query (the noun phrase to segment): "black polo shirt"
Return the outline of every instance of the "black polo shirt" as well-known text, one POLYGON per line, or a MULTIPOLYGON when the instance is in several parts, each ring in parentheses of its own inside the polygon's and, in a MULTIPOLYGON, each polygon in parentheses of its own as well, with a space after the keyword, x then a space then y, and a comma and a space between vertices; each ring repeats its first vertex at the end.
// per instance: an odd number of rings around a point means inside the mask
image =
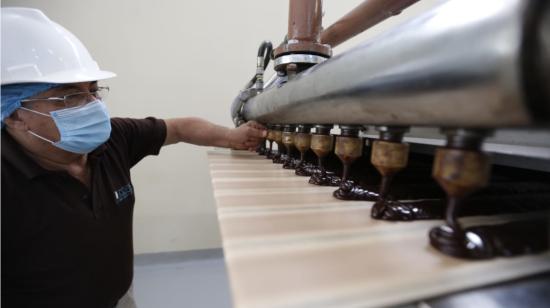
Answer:
POLYGON ((91 189, 65 172, 54 172, 43 169, 24 153, 20 147, 8 133, 2 130, 1 197, 1 249, 2 307, 112 308, 128 289, 133 277, 132 221, 134 201, 134 192, 130 176, 130 169, 147 155, 157 155, 165 140, 166 128, 164 121, 152 118, 142 119, 129 119, 113 118, 111 136, 107 142, 88 155, 91 173, 91 189))

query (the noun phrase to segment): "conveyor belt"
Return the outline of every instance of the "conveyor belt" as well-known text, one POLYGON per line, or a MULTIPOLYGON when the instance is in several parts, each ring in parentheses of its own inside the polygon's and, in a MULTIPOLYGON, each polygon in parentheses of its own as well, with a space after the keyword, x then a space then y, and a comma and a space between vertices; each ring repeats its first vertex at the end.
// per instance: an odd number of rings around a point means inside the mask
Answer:
MULTIPOLYGON (((372 220, 369 214, 372 203, 363 201, 340 201, 332 197, 333 187, 319 187, 308 184, 308 178, 295 176, 293 170, 287 170, 254 153, 236 151, 214 150, 208 154, 224 250, 235 307, 374 307, 403 304, 458 291, 528 276, 550 270, 550 253, 511 258, 503 258, 486 261, 468 261, 445 256, 429 246, 427 234, 431 227, 441 224, 441 221, 391 222, 372 220)), ((465 226, 509 221, 509 216, 493 217, 469 217, 462 220, 465 226)))

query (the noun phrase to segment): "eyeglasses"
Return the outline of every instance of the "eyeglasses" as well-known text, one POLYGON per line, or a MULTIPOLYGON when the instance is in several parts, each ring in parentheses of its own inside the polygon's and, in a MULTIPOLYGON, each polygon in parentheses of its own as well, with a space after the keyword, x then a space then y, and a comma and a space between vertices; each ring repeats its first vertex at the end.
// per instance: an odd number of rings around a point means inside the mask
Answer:
POLYGON ((22 103, 27 102, 40 101, 63 102, 66 108, 78 107, 94 101, 98 99, 104 100, 107 96, 109 92, 109 87, 98 87, 98 89, 94 91, 88 92, 79 92, 73 93, 59 97, 38 98, 21 100, 22 103))

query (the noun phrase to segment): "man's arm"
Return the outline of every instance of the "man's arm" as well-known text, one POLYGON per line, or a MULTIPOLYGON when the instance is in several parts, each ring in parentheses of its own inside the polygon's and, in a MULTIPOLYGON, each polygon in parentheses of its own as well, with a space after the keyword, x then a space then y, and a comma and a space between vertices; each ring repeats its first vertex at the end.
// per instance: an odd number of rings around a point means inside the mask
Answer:
POLYGON ((204 146, 212 146, 239 149, 254 149, 267 134, 265 127, 253 121, 248 122, 237 128, 229 128, 217 125, 200 118, 189 117, 191 118, 177 118, 165 120, 167 128, 167 133, 164 145, 168 145, 180 142, 184 142, 204 146))

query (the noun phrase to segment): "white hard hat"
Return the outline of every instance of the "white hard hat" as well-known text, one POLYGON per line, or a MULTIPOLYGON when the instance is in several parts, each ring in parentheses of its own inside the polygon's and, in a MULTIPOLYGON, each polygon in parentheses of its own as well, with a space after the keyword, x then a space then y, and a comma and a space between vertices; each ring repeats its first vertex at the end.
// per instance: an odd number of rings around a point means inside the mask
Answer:
POLYGON ((100 70, 99 66, 92 58, 85 46, 73 34, 63 27, 52 21, 40 10, 28 8, 8 7, 10 8, 1 8, 1 85, 20 83, 73 83, 100 80, 115 77, 114 73, 100 70))

